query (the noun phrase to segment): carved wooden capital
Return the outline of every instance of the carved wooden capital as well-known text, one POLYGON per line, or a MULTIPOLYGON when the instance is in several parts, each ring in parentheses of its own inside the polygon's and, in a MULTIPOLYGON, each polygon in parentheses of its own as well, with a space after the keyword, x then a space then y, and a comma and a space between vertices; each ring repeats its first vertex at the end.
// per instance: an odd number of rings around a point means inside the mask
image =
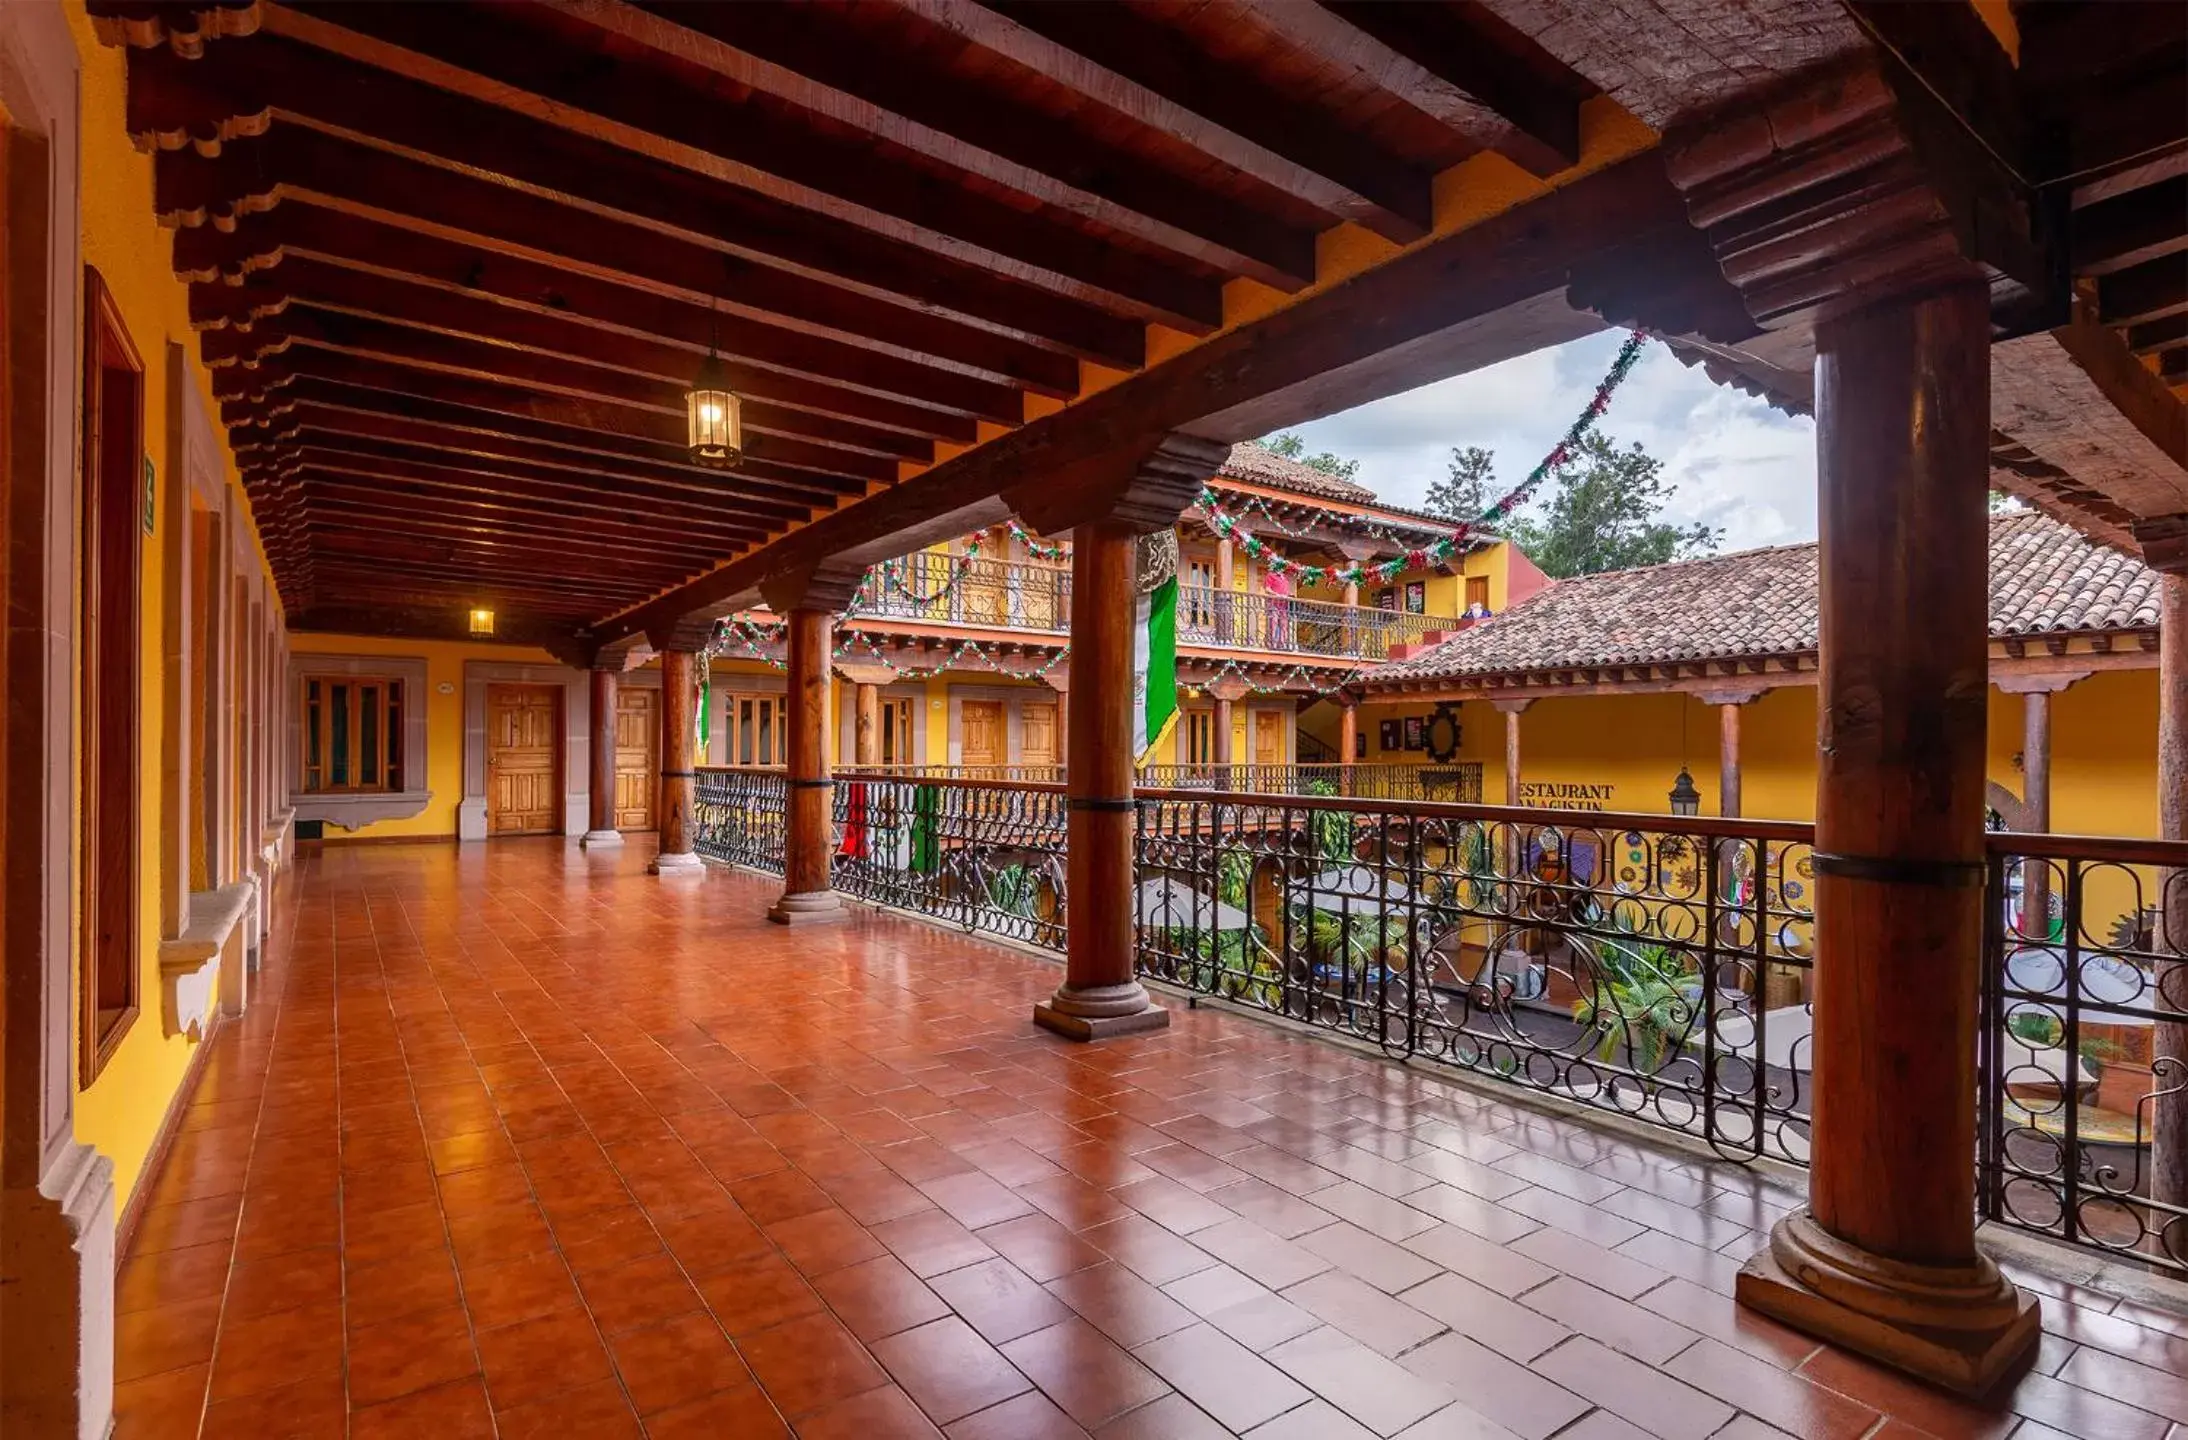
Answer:
POLYGON ((835 673, 845 681, 858 685, 885 686, 895 681, 896 675, 885 666, 874 662, 855 662, 838 660, 834 664, 835 673))
POLYGON ((1736 706, 1748 704, 1776 687, 1771 684, 1759 684, 1714 688, 1692 692, 1697 700, 1707 705, 1720 706, 1729 705, 1736 706))
POLYGON ((2140 545, 2144 562, 2158 571, 2174 574, 2188 574, 2188 513, 2157 516, 2132 522, 2133 539, 2140 545))
POLYGON ((684 617, 665 626, 650 628, 646 633, 647 644, 656 653, 678 652, 694 653, 705 648, 712 639, 719 622, 718 617, 702 615, 684 617))
POLYGON ((785 617, 794 610, 815 609, 840 614, 848 608, 864 577, 866 567, 833 561, 804 564, 769 575, 759 586, 760 594, 770 610, 785 617))
POLYGON ((1245 699, 1251 692, 1251 687, 1246 680, 1237 676, 1226 676, 1209 683, 1205 688, 1210 696, 1216 699, 1229 702, 1235 702, 1245 699))
POLYGON ((1534 697, 1511 699, 1494 699, 1491 703, 1496 710, 1507 715, 1517 715, 1525 712, 1534 702, 1534 697))
POLYGON ((2063 692, 2073 685, 2091 677, 2095 673, 2094 669, 2018 673, 2010 672, 1998 674, 1993 678, 1996 688, 2003 694, 2053 694, 2063 692))
POLYGON ((1005 499, 1033 531, 1052 535, 1094 521, 1114 520, 1141 534, 1171 529, 1230 453, 1230 445, 1179 432, 1154 437, 1028 482, 1005 493, 1005 499))
POLYGON ((2064 303, 2039 237, 2034 202, 2018 181, 1888 54, 1865 53, 1794 77, 1780 88, 1682 126, 1665 137, 1666 170, 1754 322, 1766 330, 1796 329, 1884 298, 1976 279, 1991 284, 1995 308, 2022 306, 2032 298, 2064 303))

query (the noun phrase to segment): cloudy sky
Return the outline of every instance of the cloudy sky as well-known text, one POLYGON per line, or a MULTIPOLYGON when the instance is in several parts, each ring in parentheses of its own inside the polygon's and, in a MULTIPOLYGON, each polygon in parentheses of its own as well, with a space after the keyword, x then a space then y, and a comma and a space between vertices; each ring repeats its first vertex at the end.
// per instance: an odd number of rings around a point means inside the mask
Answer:
MULTIPOLYGON (((1688 369, 1661 344, 1652 342, 1614 400, 1601 428, 1621 445, 1636 440, 1665 463, 1665 480, 1677 487, 1666 516, 1681 522, 1700 520, 1725 529, 1724 550, 1813 540, 1816 534, 1814 430, 1812 420, 1789 418, 1754 399, 1713 384, 1699 368, 1688 369)), ((1361 461, 1358 479, 1397 504, 1419 504, 1429 485, 1444 475, 1451 448, 1476 444, 1494 452, 1500 493, 1522 479, 1578 415, 1615 354, 1622 335, 1606 332, 1296 427, 1312 453, 1326 449, 1361 461)))

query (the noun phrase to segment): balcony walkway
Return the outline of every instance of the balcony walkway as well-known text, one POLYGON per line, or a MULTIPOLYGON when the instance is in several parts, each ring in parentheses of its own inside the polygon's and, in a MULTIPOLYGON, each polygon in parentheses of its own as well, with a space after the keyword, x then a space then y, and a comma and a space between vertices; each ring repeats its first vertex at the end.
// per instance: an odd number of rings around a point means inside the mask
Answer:
POLYGON ((2046 1293, 2047 1344, 2002 1411, 1972 1409, 1734 1309, 1735 1266, 1795 1195, 1732 1166, 1706 1164, 1232 1016, 1179 1010, 1166 1036, 1079 1049, 1033 1029, 1027 1013, 1059 976, 1050 964, 920 924, 858 910, 843 928, 786 932, 760 919, 775 884, 721 870, 669 884, 643 876, 644 846, 596 859, 558 841, 347 849, 306 856, 290 880, 258 1005, 223 1034, 119 1278, 119 1440, 180 1436, 522 1437, 950 1436, 965 1440, 1430 1437, 1985 1437, 2183 1440, 2188 1423, 2188 1318, 2020 1274, 2046 1293))

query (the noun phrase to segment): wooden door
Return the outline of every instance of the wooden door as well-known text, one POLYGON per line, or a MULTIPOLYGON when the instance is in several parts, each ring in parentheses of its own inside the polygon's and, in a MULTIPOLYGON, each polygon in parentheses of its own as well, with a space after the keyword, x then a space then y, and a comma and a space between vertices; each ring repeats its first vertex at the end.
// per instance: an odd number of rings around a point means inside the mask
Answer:
POLYGON ((560 772, 560 687, 532 685, 493 685, 488 688, 487 709, 489 835, 557 833, 560 829, 561 787, 560 772))
POLYGON ((615 760, 614 826, 619 830, 646 831, 656 828, 655 799, 658 788, 659 691, 625 686, 618 692, 614 734, 615 760))
POLYGON ((1053 702, 1029 702, 1024 703, 1021 710, 1022 762, 1027 765, 1054 766, 1057 762, 1057 705, 1053 702))
POLYGON ((998 701, 968 701, 961 702, 961 764, 966 767, 984 766, 997 767, 1006 763, 1005 729, 1002 703, 998 701))
POLYGON ((916 753, 914 743, 912 700, 908 698, 883 698, 880 703, 880 763, 884 765, 904 765, 921 763, 923 757, 916 753))
POLYGON ((1285 717, 1281 712, 1257 710, 1252 712, 1254 763, 1258 765, 1274 765, 1290 763, 1291 758, 1287 751, 1285 717))

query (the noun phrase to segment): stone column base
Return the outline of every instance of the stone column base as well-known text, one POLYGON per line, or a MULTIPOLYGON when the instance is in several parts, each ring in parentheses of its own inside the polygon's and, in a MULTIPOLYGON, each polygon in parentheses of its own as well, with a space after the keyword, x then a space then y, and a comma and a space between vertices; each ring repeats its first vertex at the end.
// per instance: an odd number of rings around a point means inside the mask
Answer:
POLYGON ((767 918, 774 923, 795 926, 838 922, 846 918, 846 911, 842 908, 839 896, 832 890, 783 894, 767 913, 767 918))
POLYGON ((691 852, 657 854, 648 864, 648 873, 658 875, 681 874, 695 874, 704 869, 704 863, 699 856, 691 852))
POLYGON ((116 1222, 112 1164, 89 1146, 66 1141, 37 1187, 0 1192, 0 1434, 102 1440, 111 1430, 114 1382, 116 1222))
POLYGON ((1155 1005, 1137 980, 1115 985, 1077 988, 1065 983, 1047 1002, 1034 1007, 1035 1024, 1070 1039, 1086 1042, 1168 1027, 1169 1011, 1155 1005))
POLYGON ((619 831, 612 829, 587 831, 580 838, 579 843, 582 849, 607 849, 620 848, 624 843, 624 838, 619 831))
POLYGON ((1805 1210, 1784 1218, 1773 1228, 1770 1246, 1747 1261, 1737 1277, 1736 1294, 1740 1303, 1809 1334, 1843 1346, 1964 1396, 1982 1396, 2023 1371, 2034 1357, 2041 1337, 2039 1302, 2006 1279, 1987 1255, 1963 1266, 1921 1266, 1874 1255, 1827 1233, 1805 1210))

